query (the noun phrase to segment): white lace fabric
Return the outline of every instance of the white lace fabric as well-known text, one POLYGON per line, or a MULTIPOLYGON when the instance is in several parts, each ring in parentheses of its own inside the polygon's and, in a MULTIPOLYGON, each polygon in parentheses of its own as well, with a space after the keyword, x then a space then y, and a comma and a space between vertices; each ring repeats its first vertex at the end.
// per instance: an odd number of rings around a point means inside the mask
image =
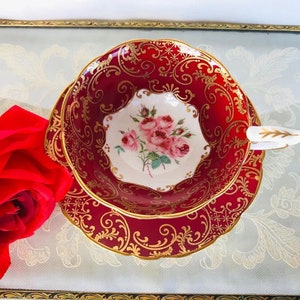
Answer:
MULTIPOLYGON (((184 293, 300 294, 299 274, 300 260, 300 147, 296 145, 287 149, 268 151, 264 160, 262 181, 257 197, 233 229, 204 250, 182 258, 165 258, 153 261, 124 256, 98 246, 67 220, 58 206, 48 221, 30 238, 18 241, 10 246, 12 265, 0 284, 0 288, 16 288, 117 292, 184 293)), ((222 61, 250 98, 263 124, 300 128, 300 35, 286 33, 146 30, 88 29, 46 29, 2 28, 0 44, 0 112, 4 111, 14 104, 18 104, 47 118, 61 92, 90 60, 123 41, 135 38, 157 38, 164 37, 178 39, 209 52, 222 61)))

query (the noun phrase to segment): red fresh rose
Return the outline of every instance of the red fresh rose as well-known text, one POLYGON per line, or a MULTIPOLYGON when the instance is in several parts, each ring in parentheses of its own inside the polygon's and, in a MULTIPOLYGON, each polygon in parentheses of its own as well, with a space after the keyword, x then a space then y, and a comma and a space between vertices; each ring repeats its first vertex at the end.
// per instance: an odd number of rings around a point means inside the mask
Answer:
POLYGON ((31 236, 50 216, 55 206, 56 202, 62 200, 64 196, 68 191, 72 183, 72 178, 66 169, 50 159, 46 154, 44 150, 44 139, 46 130, 48 125, 48 121, 36 115, 17 106, 13 106, 0 117, 0 232, 0 279, 4 274, 10 265, 9 244, 19 239, 31 236))

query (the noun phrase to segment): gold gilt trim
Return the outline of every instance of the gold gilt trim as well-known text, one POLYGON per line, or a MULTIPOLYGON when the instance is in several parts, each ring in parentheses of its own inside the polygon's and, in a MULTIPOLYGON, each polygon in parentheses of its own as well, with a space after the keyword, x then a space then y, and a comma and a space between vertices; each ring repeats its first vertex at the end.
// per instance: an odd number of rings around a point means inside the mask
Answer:
POLYGON ((295 300, 299 299, 298 296, 289 296, 279 295, 281 296, 269 295, 224 295, 184 294, 133 294, 111 293, 74 292, 64 291, 20 290, 8 290, 0 290, 0 299, 69 299, 78 299, 101 300, 295 300))
POLYGON ((142 20, 68 20, 20 20, 0 19, 0 27, 39 27, 62 28, 115 28, 148 29, 183 29, 206 30, 220 30, 243 31, 262 31, 285 32, 300 32, 300 25, 286 25, 264 24, 231 23, 213 22, 205 22, 173 21, 164 21, 142 20))
POLYGON ((285 138, 293 136, 299 136, 299 134, 293 133, 291 133, 285 130, 282 130, 282 131, 275 128, 272 129, 274 130, 269 130, 265 128, 262 128, 261 132, 258 133, 264 138, 271 136, 270 137, 274 138, 278 137, 285 138))

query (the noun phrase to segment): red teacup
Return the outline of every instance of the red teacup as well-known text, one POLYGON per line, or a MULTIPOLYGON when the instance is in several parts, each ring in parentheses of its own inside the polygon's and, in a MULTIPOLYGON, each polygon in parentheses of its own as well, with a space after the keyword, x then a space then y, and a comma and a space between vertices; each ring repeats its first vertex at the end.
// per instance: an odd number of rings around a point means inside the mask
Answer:
POLYGON ((137 40, 123 43, 90 62, 82 71, 66 95, 62 108, 62 139, 64 154, 78 181, 82 187, 89 195, 103 204, 121 211, 125 214, 139 218, 158 218, 182 216, 199 209, 227 190, 237 177, 250 148, 250 142, 247 138, 246 133, 250 123, 246 96, 224 66, 209 54, 178 41, 168 40, 137 40))

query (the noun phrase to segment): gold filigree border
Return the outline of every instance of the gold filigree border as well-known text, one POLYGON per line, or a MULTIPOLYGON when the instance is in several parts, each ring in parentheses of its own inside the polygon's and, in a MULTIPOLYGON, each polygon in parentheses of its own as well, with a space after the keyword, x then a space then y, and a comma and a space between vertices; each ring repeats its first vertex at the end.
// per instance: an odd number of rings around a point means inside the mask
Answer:
POLYGON ((69 20, 22 20, 0 19, 0 27, 39 27, 62 28, 111 28, 152 29, 175 29, 214 30, 249 31, 260 31, 283 32, 300 32, 300 25, 287 25, 265 24, 232 23, 212 22, 202 22, 196 21, 192 22, 186 21, 165 21, 143 20, 69 20))
POLYGON ((272 295, 230 295, 226 294, 222 295, 189 294, 133 294, 111 293, 77 292, 61 291, 23 290, 13 290, 8 289, 4 290, 0 290, 0 299, 70 299, 108 300, 295 300, 299 299, 299 296, 294 296, 282 295, 278 296, 272 295))

